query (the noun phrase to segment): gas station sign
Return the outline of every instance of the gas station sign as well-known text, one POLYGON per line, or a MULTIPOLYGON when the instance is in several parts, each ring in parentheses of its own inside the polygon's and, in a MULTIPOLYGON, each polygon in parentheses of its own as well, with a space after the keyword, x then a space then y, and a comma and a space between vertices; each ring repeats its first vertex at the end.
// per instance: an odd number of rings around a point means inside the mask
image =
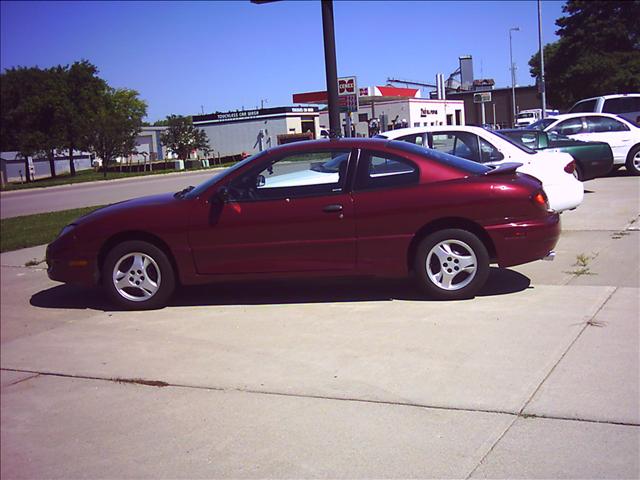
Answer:
POLYGON ((357 80, 355 76, 345 77, 338 78, 338 95, 340 111, 343 112, 356 112, 358 109, 358 95, 357 80))

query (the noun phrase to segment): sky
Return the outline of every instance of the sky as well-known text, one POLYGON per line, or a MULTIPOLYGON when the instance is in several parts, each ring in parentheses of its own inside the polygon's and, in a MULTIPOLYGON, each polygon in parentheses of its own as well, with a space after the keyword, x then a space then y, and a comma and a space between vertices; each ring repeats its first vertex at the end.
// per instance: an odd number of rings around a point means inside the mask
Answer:
MULTIPOLYGON (((0 70, 22 65, 44 68, 86 59, 98 67, 100 76, 114 87, 136 89, 148 105, 147 120, 153 122, 171 114, 190 115, 247 108, 292 105, 292 94, 326 89, 320 0, 285 1, 256 5, 247 0, 227 1, 143 1, 111 2, 107 1, 35 2, 1 0, 0 5, 0 70)), ((513 34, 513 57, 517 67, 517 85, 534 84, 527 62, 538 50, 537 1, 335 1, 334 7, 338 76, 356 75, 359 86, 385 85, 388 77, 433 83, 438 72, 446 77, 457 68, 459 55, 472 55, 475 78, 495 78, 497 88, 510 86, 509 57, 509 28, 520 27, 513 34)), ((555 20, 562 15, 562 1, 542 1, 542 36, 544 44, 556 41, 555 20)))

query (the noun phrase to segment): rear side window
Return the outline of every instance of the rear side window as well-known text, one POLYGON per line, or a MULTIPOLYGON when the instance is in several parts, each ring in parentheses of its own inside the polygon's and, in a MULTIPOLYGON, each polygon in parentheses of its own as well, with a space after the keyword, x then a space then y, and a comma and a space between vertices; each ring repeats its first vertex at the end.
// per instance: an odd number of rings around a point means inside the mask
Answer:
POLYGON ((597 99, 593 99, 591 100, 587 100, 576 103, 569 111, 568 113, 577 113, 594 112, 597 103, 597 99))
POLYGON ((606 132, 628 131, 630 129, 621 122, 611 118, 598 116, 598 117, 586 117, 587 125, 587 131, 591 133, 606 132))
POLYGON ((356 190, 368 190, 370 189, 417 184, 419 180, 419 169, 414 163, 406 159, 398 157, 385 153, 362 151, 360 156, 359 167, 355 186, 356 190))
POLYGON ((486 173, 490 168, 481 164, 432 149, 423 148, 406 142, 392 141, 387 142, 389 146, 395 149, 423 157, 429 161, 438 163, 449 166, 464 172, 475 175, 481 175, 486 173))
POLYGON ((617 98, 612 98, 605 100, 603 108, 603 113, 609 113, 616 114, 633 112, 640 111, 640 97, 621 97, 617 98))

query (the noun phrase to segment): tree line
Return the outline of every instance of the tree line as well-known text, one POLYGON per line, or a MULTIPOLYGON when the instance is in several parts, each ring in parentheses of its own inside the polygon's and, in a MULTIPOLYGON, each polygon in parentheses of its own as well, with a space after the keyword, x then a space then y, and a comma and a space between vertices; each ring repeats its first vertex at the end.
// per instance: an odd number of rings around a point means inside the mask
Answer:
POLYGON ((43 156, 48 158, 52 176, 56 177, 55 162, 55 150, 68 151, 71 176, 75 175, 74 152, 80 150, 93 152, 102 159, 105 176, 109 165, 116 157, 129 155, 134 148, 135 138, 140 131, 148 107, 135 90, 111 87, 99 77, 97 67, 85 60, 68 65, 42 69, 35 67, 17 67, 8 69, 0 75, 0 150, 5 151, 17 151, 25 160, 25 175, 27 181, 31 181, 27 160, 28 156, 43 156))
MULTIPOLYGON (((608 94, 640 92, 640 1, 636 0, 610 1, 570 0, 562 7, 565 15, 556 20, 558 40, 544 46, 545 72, 548 102, 557 108, 566 109, 581 99, 608 94)), ((529 61, 530 71, 533 77, 539 77, 540 71, 539 51, 529 61)))

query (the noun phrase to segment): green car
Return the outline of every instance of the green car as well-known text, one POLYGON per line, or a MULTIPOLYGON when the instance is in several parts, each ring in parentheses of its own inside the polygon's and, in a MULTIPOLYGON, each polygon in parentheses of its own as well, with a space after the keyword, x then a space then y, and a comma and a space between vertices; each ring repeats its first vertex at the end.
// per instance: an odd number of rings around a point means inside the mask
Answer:
POLYGON ((520 129, 503 129, 496 132, 535 150, 545 150, 551 152, 555 151, 569 153, 574 159, 576 165, 575 174, 580 181, 584 181, 607 175, 613 169, 613 153, 608 143, 602 142, 587 142, 575 140, 555 133, 549 134, 543 131, 520 129))

